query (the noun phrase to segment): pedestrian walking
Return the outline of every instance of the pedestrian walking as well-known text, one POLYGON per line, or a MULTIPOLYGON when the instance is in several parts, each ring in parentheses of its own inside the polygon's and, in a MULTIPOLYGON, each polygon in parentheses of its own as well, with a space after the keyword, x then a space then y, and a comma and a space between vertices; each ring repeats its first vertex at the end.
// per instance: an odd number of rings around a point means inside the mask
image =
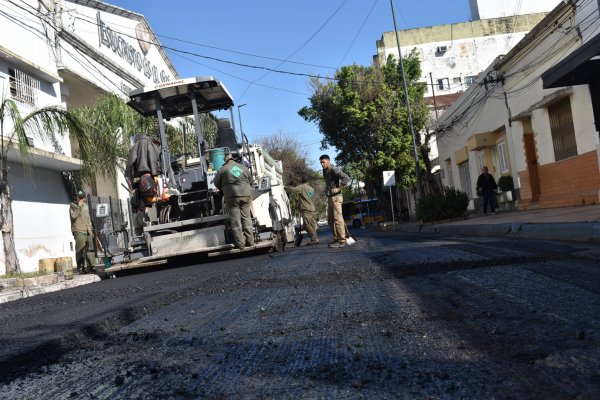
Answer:
POLYGON ((489 203, 491 213, 494 214, 496 213, 497 204, 496 193, 498 187, 496 182, 493 176, 489 174, 487 166, 483 166, 482 172, 478 178, 476 190, 478 195, 483 197, 483 208, 484 214, 487 214, 487 207, 489 203))
POLYGON ((91 273, 94 265, 94 258, 92 249, 94 248, 93 244, 94 236, 88 206, 86 202, 86 194, 81 190, 76 193, 76 200, 70 204, 70 210, 71 228, 75 241, 76 259, 77 269, 80 274, 91 273))
POLYGON ((313 199, 315 194, 314 189, 310 186, 308 177, 304 176, 303 175, 301 184, 294 187, 284 187, 285 191, 291 193, 298 194, 298 203, 299 211, 302 216, 304 228, 308 234, 311 240, 307 244, 307 246, 319 244, 319 241, 317 235, 317 225, 315 215, 315 207, 313 199))
POLYGON ((252 177, 250 171, 243 165, 233 160, 231 154, 225 154, 225 163, 218 171, 214 179, 214 186, 223 193, 225 203, 228 209, 230 223, 235 242, 235 247, 243 251, 246 246, 251 247, 255 245, 251 215, 251 206, 252 198, 251 193, 252 177))
POLYGON ((333 234, 333 242, 329 244, 329 247, 336 248, 344 247, 346 244, 346 228, 342 212, 342 206, 343 200, 342 189, 350 183, 350 178, 338 167, 331 164, 329 156, 325 154, 319 158, 323 171, 323 176, 325 181, 327 192, 328 205, 327 209, 328 221, 329 226, 333 234))

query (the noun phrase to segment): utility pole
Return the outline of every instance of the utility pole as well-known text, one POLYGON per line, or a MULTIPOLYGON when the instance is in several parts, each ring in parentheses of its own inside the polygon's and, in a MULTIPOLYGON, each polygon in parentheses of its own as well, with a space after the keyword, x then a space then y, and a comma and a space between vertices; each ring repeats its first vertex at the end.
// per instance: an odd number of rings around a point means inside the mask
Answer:
POLYGON ((438 111, 435 94, 434 86, 433 82, 432 73, 430 72, 429 74, 431 83, 432 91, 434 106, 436 117, 436 122, 437 122, 439 118, 438 111))
POLYGON ((424 189, 422 183, 420 174, 419 161, 418 153, 416 143, 416 136, 415 132, 411 113, 410 102, 403 63, 399 35, 397 27, 394 6, 393 1, 395 0, 390 0, 392 14, 399 56, 399 61, 401 68, 402 77, 405 95, 408 117, 412 136, 414 156, 415 160, 415 166, 416 170, 419 198, 422 198, 424 194, 424 189))
POLYGON ((242 104, 237 106, 238 110, 238 118, 240 126, 240 139, 241 139, 240 143, 244 143, 244 135, 243 133, 241 115, 240 108, 247 105, 246 103, 242 104))

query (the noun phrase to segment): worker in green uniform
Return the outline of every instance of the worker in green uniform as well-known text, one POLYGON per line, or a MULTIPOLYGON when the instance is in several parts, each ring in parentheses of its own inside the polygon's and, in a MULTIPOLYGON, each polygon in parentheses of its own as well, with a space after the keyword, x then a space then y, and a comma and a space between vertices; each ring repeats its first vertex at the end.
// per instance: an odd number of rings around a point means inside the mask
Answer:
POLYGON ((303 175, 301 184, 294 187, 285 187, 286 192, 298 194, 299 203, 299 210, 303 219, 304 228, 308 234, 311 240, 306 245, 315 245, 319 243, 316 231, 317 231, 317 227, 315 215, 315 207, 313 199, 315 194, 314 190, 309 183, 308 177, 304 176, 303 175))
POLYGON ((89 253, 93 248, 93 244, 94 236, 88 206, 86 203, 86 194, 81 190, 76 193, 76 201, 70 204, 70 210, 71 228, 75 241, 76 259, 77 269, 80 274, 92 272, 94 263, 92 254, 89 253))
POLYGON ((251 206, 252 198, 251 194, 252 178, 250 171, 243 165, 233 160, 231 154, 226 154, 225 159, 225 163, 218 171, 214 179, 214 184, 223 194, 228 213, 236 248, 242 250, 246 247, 250 247, 254 246, 254 239, 251 215, 251 206))

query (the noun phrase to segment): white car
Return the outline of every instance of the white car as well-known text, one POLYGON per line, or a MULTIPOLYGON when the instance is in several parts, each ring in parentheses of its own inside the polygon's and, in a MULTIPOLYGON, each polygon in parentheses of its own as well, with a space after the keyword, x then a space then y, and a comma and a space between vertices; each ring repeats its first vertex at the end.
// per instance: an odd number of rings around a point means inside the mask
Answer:
POLYGON ((317 221, 317 226, 319 227, 323 227, 328 225, 327 221, 323 219, 321 219, 317 221))

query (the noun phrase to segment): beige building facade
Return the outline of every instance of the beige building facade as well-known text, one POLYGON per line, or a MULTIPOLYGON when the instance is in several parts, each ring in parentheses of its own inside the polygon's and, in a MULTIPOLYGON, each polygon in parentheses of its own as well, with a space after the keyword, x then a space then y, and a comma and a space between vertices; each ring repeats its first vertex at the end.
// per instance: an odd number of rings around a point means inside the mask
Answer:
POLYGON ((520 209, 545 208, 598 203, 600 186, 598 123, 600 91, 594 72, 593 58, 598 55, 594 47, 599 18, 597 2, 575 1, 563 1, 505 56, 499 58, 487 68, 478 84, 470 88, 447 110, 440 120, 436 130, 444 184, 458 188, 467 193, 471 200, 470 208, 477 208, 478 199, 475 193, 475 183, 483 165, 487 166, 498 181, 503 176, 512 177, 516 190, 509 196, 520 209), (577 60, 586 71, 573 68, 573 55, 581 53, 583 48, 588 52, 577 60))

